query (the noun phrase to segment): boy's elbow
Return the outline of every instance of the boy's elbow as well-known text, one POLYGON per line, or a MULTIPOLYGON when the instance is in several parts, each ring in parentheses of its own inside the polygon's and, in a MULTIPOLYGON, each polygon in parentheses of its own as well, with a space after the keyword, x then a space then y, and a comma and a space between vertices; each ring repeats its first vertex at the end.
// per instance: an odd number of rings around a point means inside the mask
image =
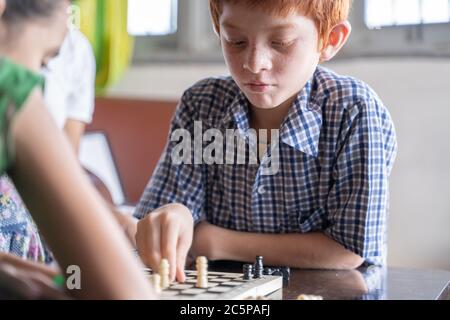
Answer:
POLYGON ((364 262, 364 259, 360 256, 352 252, 349 251, 342 257, 341 262, 341 267, 340 269, 348 270, 352 270, 356 269, 361 266, 364 262))

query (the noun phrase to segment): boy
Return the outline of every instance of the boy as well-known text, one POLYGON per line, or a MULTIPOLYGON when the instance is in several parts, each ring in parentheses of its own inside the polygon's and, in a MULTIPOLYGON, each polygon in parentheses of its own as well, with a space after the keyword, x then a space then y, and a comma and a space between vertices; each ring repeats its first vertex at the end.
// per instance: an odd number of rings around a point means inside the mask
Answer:
MULTIPOLYGON (((352 78, 340 76, 317 65, 336 56, 349 37, 351 27, 347 19, 352 0, 269 1, 251 0, 210 0, 212 18, 231 77, 207 79, 198 83, 184 93, 172 122, 171 138, 152 178, 136 210, 138 221, 136 237, 138 250, 145 263, 156 269, 161 257, 168 258, 171 264, 171 277, 183 281, 183 268, 192 239, 192 255, 205 255, 214 260, 252 261, 256 255, 263 255, 267 264, 305 268, 354 269, 365 263, 384 264, 386 256, 386 223, 388 208, 388 180, 397 149, 394 127, 388 112, 376 94, 365 84, 352 78), (199 162, 197 133, 216 128, 220 133, 234 128, 250 148, 258 143, 261 151, 267 149, 260 161, 252 162, 250 154, 244 153, 245 163, 207 164, 199 162), (186 139, 185 132, 190 133, 194 142, 193 151, 184 148, 181 164, 177 157, 180 153, 179 137, 186 139), (273 129, 272 140, 264 141, 262 134, 256 141, 254 133, 273 129), (269 161, 274 171, 266 170, 269 161)), ((226 147, 225 158, 234 159, 229 151, 243 151, 226 147)), ((219 147, 210 157, 221 156, 219 147)))

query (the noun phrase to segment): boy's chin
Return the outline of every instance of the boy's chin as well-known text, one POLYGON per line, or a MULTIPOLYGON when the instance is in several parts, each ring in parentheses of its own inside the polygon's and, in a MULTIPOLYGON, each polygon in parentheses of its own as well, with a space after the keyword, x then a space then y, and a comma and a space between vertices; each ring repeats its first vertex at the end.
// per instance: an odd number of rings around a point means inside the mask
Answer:
POLYGON ((270 110, 275 109, 280 106, 284 104, 284 102, 288 100, 287 98, 286 100, 280 99, 274 100, 270 99, 270 101, 266 101, 263 99, 248 99, 250 102, 252 107, 261 110, 270 110))

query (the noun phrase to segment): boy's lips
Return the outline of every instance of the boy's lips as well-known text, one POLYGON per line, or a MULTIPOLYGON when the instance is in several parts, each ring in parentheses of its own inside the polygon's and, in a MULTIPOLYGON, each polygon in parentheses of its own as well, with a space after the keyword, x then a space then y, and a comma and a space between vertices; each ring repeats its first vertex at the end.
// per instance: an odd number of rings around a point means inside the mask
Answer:
POLYGON ((247 87, 251 91, 255 93, 262 93, 266 92, 270 90, 274 87, 274 85, 262 82, 256 81, 254 82, 249 82, 244 84, 246 88, 247 87))

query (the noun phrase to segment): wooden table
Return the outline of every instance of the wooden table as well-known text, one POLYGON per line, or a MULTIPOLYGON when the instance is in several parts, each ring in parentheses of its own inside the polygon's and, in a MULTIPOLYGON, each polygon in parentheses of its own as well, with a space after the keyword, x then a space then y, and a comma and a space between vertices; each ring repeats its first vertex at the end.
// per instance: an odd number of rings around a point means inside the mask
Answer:
MULTIPOLYGON (((313 270, 291 269, 290 281, 284 283, 282 293, 278 293, 278 297, 284 300, 291 300, 296 299, 298 295, 303 294, 319 295, 328 300, 431 300, 446 299, 450 292, 450 271, 438 270, 424 270, 400 268, 390 268, 370 267, 356 270, 343 271, 337 270, 313 270)), ((242 272, 242 263, 225 261, 210 262, 210 270, 228 272, 242 272)))

